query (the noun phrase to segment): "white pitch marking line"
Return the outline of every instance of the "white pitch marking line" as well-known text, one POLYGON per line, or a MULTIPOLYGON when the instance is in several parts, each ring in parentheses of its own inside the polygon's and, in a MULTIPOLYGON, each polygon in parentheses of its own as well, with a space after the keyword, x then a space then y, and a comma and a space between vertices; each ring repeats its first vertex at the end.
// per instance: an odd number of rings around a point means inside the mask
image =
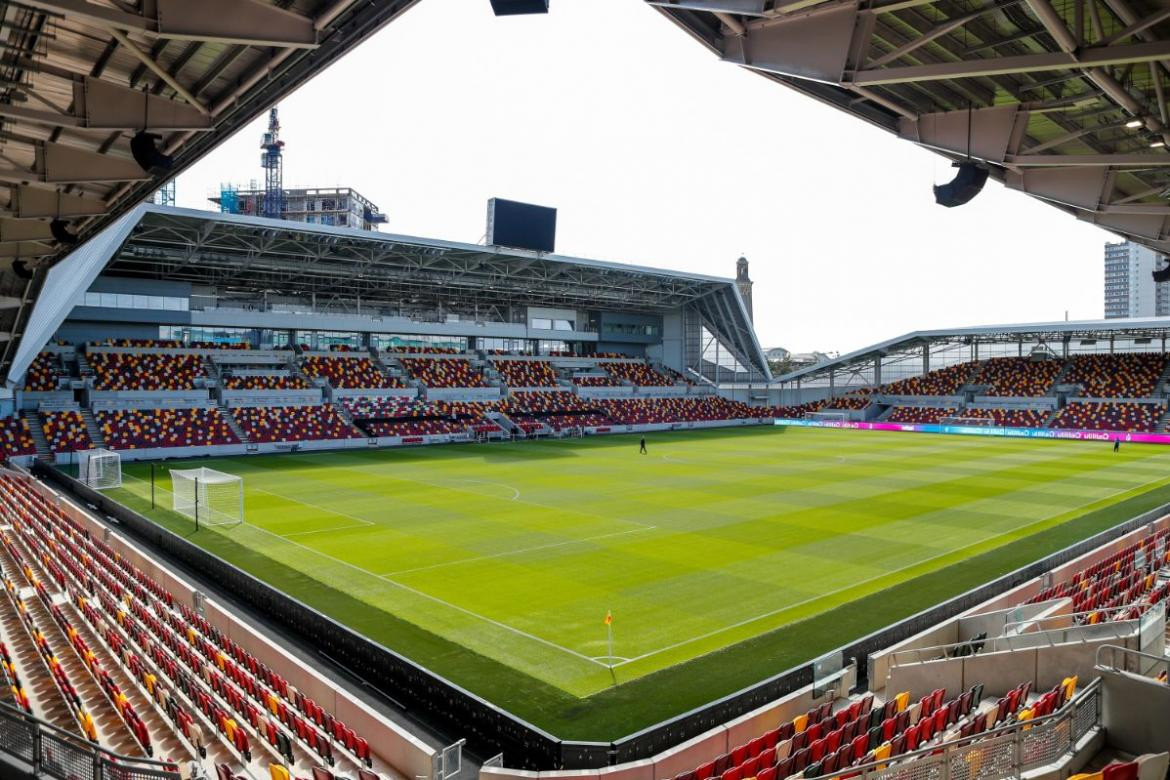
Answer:
POLYGON ((282 536, 289 537, 312 535, 322 533, 337 532, 346 530, 370 527, 374 523, 366 523, 362 524, 351 524, 342 526, 320 529, 310 530, 285 534, 282 536))
POLYGON ((481 480, 467 479, 456 479, 452 481, 468 484, 480 484, 501 487, 512 491, 513 493, 511 500, 515 501, 520 499, 521 493, 519 489, 505 483, 494 482, 481 480))
POLYGON ((390 577, 422 571, 431 570, 449 566, 513 556, 603 539, 638 533, 657 528, 657 526, 641 526, 641 527, 618 532, 609 533, 535 546, 493 554, 470 557, 434 564, 386 573, 378 576, 385 577, 390 577))
MULTIPOLYGON (((966 549, 995 540, 1027 527, 1040 524, 1069 511, 1065 510, 1049 515, 1020 528, 1016 528, 973 543, 962 548, 947 551, 893 570, 882 573, 861 581, 851 583, 840 588, 742 620, 730 625, 642 654, 631 659, 614 664, 615 667, 647 658, 695 642, 715 636, 719 634, 828 597, 844 591, 905 570, 928 563, 939 558, 961 552, 966 549)), ((1120 494, 1137 490, 1157 482, 1166 481, 1166 477, 1160 477, 1135 487, 1124 488, 1101 497, 1090 503, 1098 503, 1120 494)))
POLYGON ((375 573, 351 563, 287 538, 274 532, 256 525, 249 524, 250 527, 273 536, 308 552, 322 556, 344 566, 384 581, 394 586, 450 608, 505 630, 581 659, 608 668, 606 664, 597 661, 593 658, 540 637, 479 614, 460 606, 375 573))
POLYGON ((314 508, 327 513, 357 521, 361 525, 372 526, 377 525, 377 523, 343 512, 288 496, 272 491, 254 487, 246 489, 256 492, 264 493, 294 503, 314 508))

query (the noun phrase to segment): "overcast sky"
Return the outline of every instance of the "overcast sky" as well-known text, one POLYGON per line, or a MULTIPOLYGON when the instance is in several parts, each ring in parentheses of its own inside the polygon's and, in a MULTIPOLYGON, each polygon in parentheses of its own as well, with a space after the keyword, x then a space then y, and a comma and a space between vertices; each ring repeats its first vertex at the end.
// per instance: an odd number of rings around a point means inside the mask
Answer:
MULTIPOLYGON (((485 204, 494 195, 558 208, 557 253, 729 276, 740 253, 748 256, 755 285, 755 322, 762 346, 846 351, 918 328, 1064 319, 1094 319, 1102 317, 1102 243, 1117 238, 993 182, 968 206, 948 210, 934 204, 930 185, 952 177, 948 163, 863 122, 718 59, 650 7, 636 0, 553 0, 549 16, 494 18, 487 0, 425 0, 280 104, 286 186, 352 186, 389 214, 384 231, 478 243, 484 234, 485 204)), ((202 208, 221 182, 260 180, 259 140, 267 118, 255 121, 177 180, 178 205, 202 208)))

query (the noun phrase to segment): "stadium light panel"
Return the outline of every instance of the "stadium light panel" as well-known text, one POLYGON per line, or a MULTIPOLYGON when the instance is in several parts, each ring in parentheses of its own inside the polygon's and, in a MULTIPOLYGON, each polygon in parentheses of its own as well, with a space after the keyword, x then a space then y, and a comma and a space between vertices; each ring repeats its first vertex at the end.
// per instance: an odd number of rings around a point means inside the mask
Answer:
POLYGON ((1140 127, 1144 124, 1142 120, 1138 118, 1134 118, 1126 123, 1126 127, 1131 129, 1135 129, 1140 127))
POLYGON ((1150 148, 1160 148, 1165 147, 1165 142, 1161 140, 1156 140, 1150 143, 1150 148))

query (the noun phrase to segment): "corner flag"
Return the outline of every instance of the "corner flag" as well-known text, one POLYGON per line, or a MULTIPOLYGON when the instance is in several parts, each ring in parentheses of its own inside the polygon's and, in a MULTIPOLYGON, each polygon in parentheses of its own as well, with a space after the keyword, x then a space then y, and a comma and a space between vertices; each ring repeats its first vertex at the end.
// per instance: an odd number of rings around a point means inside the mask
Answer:
POLYGON ((607 614, 604 619, 603 623, 605 626, 609 626, 612 624, 613 620, 612 612, 607 610, 607 614))

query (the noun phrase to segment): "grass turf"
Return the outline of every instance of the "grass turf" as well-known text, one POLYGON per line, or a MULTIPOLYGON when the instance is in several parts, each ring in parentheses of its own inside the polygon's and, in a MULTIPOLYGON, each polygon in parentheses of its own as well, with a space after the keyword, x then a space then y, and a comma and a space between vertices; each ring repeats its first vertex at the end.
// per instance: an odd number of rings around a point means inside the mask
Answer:
POLYGON ((172 465, 207 465, 245 477, 247 524, 193 531, 191 521, 147 504, 149 464, 126 464, 127 485, 112 496, 373 638, 563 738, 610 740, 793 666, 1170 499, 1170 449, 1127 444, 1116 456, 1108 444, 826 430, 758 428, 654 435, 643 457, 634 437, 230 458, 172 465), (603 617, 614 614, 612 672, 603 617))

